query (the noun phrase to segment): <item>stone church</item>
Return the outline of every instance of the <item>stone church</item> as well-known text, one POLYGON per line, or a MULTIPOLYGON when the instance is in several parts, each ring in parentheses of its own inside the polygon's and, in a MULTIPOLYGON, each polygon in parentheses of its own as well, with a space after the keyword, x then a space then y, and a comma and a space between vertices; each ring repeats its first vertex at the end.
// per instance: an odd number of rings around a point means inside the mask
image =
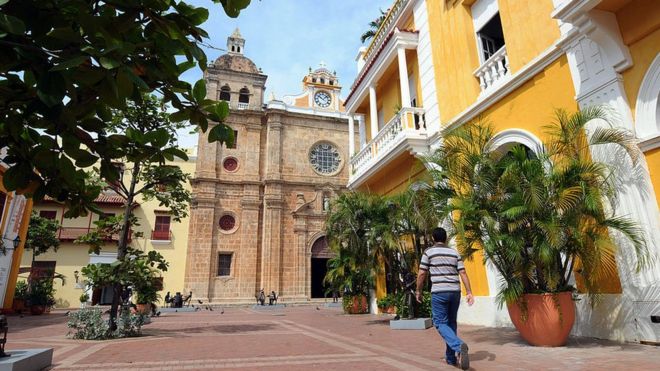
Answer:
POLYGON ((283 302, 299 302, 324 296, 322 281, 330 255, 323 232, 325 216, 330 200, 345 189, 348 178, 348 120, 339 96, 341 89, 337 76, 322 64, 320 68, 312 70, 303 78, 303 93, 278 100, 274 96, 264 103, 264 94, 267 77, 245 54, 245 41, 237 29, 228 39, 227 52, 210 65, 205 74, 208 98, 227 101, 231 109, 225 123, 234 130, 235 142, 231 147, 209 142, 206 135, 200 134, 195 176, 193 180, 193 200, 190 219, 185 284, 202 301, 214 303, 254 303, 257 290, 275 291, 283 302))

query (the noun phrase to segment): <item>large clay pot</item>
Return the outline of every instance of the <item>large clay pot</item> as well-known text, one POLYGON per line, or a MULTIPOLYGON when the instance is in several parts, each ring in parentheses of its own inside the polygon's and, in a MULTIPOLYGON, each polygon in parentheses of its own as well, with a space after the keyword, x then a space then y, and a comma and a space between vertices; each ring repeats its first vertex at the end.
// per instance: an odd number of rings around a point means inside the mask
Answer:
POLYGON ((40 315, 44 313, 46 309, 46 306, 40 305, 31 305, 30 307, 30 311, 32 315, 40 315))
POLYGON ((523 320, 522 311, 520 305, 516 303, 512 303, 507 305, 510 318, 522 337, 531 345, 550 347, 564 346, 566 343, 575 320, 575 305, 573 301, 571 292, 563 292, 556 294, 524 294, 524 300, 527 305, 527 319, 523 320))
POLYGON ((357 295, 351 297, 347 299, 346 297, 342 300, 351 300, 348 306, 345 306, 346 310, 348 314, 361 314, 368 313, 368 303, 366 295, 357 295))
POLYGON ((26 310, 25 300, 23 299, 16 299, 16 297, 13 301, 13 305, 12 308, 14 312, 19 314, 26 310))
POLYGON ((149 303, 145 303, 147 304, 136 304, 136 312, 140 314, 148 315, 151 314, 151 304, 149 303))

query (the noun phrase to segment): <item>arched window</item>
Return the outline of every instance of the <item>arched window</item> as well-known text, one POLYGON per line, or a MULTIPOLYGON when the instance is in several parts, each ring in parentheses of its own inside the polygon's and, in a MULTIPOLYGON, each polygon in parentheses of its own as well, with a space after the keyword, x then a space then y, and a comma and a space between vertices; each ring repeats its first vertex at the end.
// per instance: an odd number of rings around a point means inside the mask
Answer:
POLYGON ((250 91, 245 87, 239 90, 239 103, 249 103, 250 95, 250 91))
POLYGON ((241 49, 239 45, 237 48, 237 52, 240 53, 241 51, 241 49))
POLYGON ((229 102, 230 100, 230 92, 231 90, 229 86, 225 84, 225 85, 221 87, 220 95, 219 98, 220 100, 229 102))

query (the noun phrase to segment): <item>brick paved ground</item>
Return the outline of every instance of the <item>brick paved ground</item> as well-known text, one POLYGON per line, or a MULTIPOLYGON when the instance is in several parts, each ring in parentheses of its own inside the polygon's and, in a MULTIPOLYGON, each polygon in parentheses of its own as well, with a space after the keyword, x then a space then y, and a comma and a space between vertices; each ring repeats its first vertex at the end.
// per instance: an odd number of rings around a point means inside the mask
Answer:
MULTIPOLYGON (((103 342, 70 340, 66 338, 66 317, 61 311, 42 316, 8 317, 10 326, 8 349, 54 347, 54 370, 170 370, 193 369, 278 370, 413 370, 454 369, 443 363, 444 344, 434 329, 423 331, 391 331, 388 326, 387 317, 366 315, 348 316, 335 309, 313 306, 288 308, 274 311, 255 311, 244 308, 227 308, 222 315, 219 310, 190 313, 169 313, 158 318, 144 328, 145 337, 103 342)), ((458 329, 464 340, 470 344, 472 368, 478 370, 660 370, 660 349, 656 347, 608 342, 575 337, 565 348, 534 348, 523 343, 514 330, 463 326, 458 329)))

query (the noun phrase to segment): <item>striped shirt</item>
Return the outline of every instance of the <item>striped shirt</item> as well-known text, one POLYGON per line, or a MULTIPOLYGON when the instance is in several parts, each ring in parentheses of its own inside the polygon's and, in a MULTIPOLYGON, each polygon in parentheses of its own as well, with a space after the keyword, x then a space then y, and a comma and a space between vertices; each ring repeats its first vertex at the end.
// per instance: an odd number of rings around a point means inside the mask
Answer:
POLYGON ((460 291, 459 271, 465 269, 462 259, 456 250, 452 249, 441 243, 437 244, 425 250, 422 256, 419 269, 429 271, 432 284, 431 292, 453 292, 460 291))

